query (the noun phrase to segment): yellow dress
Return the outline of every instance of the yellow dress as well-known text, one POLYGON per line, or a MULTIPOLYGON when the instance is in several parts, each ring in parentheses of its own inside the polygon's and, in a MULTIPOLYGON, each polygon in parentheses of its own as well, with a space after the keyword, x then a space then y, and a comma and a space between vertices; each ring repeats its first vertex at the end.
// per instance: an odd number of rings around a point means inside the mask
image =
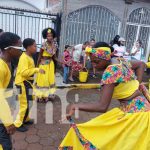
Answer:
POLYGON ((45 48, 43 48, 43 52, 42 56, 45 57, 51 57, 51 59, 47 59, 47 60, 42 59, 40 63, 39 68, 44 70, 45 72, 45 74, 38 73, 36 79, 36 84, 37 88, 35 93, 37 94, 34 94, 38 97, 47 97, 51 94, 54 94, 55 90, 55 69, 54 62, 52 58, 52 56, 55 54, 49 54, 51 53, 47 52, 45 48))
MULTIPOLYGON (((119 108, 115 108, 85 123, 76 125, 72 120, 70 120, 71 124, 71 128, 62 142, 58 150, 150 150, 150 112, 146 110, 146 105, 150 106, 150 104, 143 95, 130 100, 123 106, 119 108)), ((130 68, 129 70, 120 65, 112 65, 107 68, 103 75, 101 85, 107 84, 118 83, 114 90, 113 98, 119 99, 124 98, 130 96, 139 88, 139 84, 134 74, 130 68)))

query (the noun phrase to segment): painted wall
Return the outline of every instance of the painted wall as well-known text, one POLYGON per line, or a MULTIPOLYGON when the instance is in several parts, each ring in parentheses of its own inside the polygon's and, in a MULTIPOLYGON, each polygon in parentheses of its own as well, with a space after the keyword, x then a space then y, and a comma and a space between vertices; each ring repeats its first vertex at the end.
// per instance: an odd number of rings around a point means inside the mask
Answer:
POLYGON ((24 9, 35 10, 44 10, 45 6, 45 0, 0 0, 0 6, 12 7, 24 9))

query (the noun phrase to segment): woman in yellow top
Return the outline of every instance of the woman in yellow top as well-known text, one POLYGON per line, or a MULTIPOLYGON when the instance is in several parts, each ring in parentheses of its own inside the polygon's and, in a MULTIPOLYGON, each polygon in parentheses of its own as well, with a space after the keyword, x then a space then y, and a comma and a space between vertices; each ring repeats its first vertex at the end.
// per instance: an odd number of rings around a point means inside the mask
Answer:
POLYGON ((13 33, 8 32, 4 32, 1 36, 0 34, 0 47, 2 54, 0 58, 0 150, 12 150, 12 144, 11 140, 10 135, 14 133, 16 128, 16 124, 14 123, 13 122, 13 118, 11 114, 10 108, 8 104, 6 99, 8 96, 6 92, 6 88, 7 88, 11 78, 11 61, 16 58, 18 58, 21 54, 20 49, 19 51, 21 45, 21 41, 19 36, 13 33))
POLYGON ((45 72, 45 74, 37 74, 36 83, 37 89, 36 96, 38 97, 38 101, 41 102, 47 102, 49 98, 52 98, 54 94, 55 90, 55 69, 54 60, 58 60, 56 58, 56 51, 57 49, 54 42, 55 35, 55 31, 51 28, 47 28, 43 30, 42 33, 43 38, 47 40, 42 44, 42 45, 39 56, 38 61, 39 68, 44 70, 45 72))
POLYGON ((88 49, 87 51, 90 55, 92 62, 98 69, 105 69, 102 77, 101 84, 102 87, 101 90, 100 100, 94 103, 72 104, 67 116, 68 119, 71 123, 71 127, 68 133, 62 142, 59 148, 61 150, 150 150, 150 111, 150 104, 144 95, 140 92, 139 87, 144 86, 139 84, 142 80, 142 76, 144 71, 145 65, 143 62, 139 62, 135 61, 130 63, 126 62, 120 58, 116 58, 116 61, 111 62, 111 51, 108 45, 104 47, 102 43, 97 42, 94 49, 88 49), (97 117, 86 123, 76 125, 71 118, 75 111, 76 110, 91 112, 100 112, 104 114, 97 117), (107 112, 106 112, 112 99, 117 99, 120 103, 120 108, 115 108, 107 112), (134 72, 132 69, 135 69, 135 74, 134 72))

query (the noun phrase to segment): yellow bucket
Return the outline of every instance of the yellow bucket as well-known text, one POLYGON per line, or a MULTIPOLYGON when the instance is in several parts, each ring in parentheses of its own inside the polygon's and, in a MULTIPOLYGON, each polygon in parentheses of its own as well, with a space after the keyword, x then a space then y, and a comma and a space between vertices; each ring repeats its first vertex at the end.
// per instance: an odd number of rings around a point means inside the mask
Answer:
POLYGON ((88 75, 88 71, 87 70, 85 71, 80 71, 79 74, 79 81, 82 82, 87 82, 88 75))

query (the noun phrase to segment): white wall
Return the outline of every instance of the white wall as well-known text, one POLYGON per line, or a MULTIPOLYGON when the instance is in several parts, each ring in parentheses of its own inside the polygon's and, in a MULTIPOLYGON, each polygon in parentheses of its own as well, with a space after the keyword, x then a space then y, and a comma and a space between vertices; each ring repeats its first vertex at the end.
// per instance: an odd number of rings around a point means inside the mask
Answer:
POLYGON ((40 10, 44 10, 46 5, 46 0, 21 0, 19 1, 23 1, 32 5, 40 10))
MULTIPOLYGON (((13 16, 17 13, 13 10, 11 10, 1 9, 0 14, 0 28, 4 30, 6 32, 12 32, 16 33, 20 36, 22 40, 26 38, 31 38, 35 39, 38 44, 42 44, 42 30, 47 27, 51 27, 54 28, 54 25, 52 21, 47 18, 47 15, 38 14, 27 12, 25 12, 19 13, 19 10, 15 17, 13 16)), ((26 0, 26 2, 23 2, 23 0, 0 0, 0 6, 19 8, 30 10, 35 10, 39 11, 40 10, 44 10, 45 6, 44 0, 26 0), (27 1, 31 3, 29 5, 27 2, 27 1), (35 2, 35 6, 34 4, 35 2)))
POLYGON ((45 6, 45 0, 0 0, 0 6, 4 6, 11 7, 19 8, 33 10, 44 10, 45 6))

